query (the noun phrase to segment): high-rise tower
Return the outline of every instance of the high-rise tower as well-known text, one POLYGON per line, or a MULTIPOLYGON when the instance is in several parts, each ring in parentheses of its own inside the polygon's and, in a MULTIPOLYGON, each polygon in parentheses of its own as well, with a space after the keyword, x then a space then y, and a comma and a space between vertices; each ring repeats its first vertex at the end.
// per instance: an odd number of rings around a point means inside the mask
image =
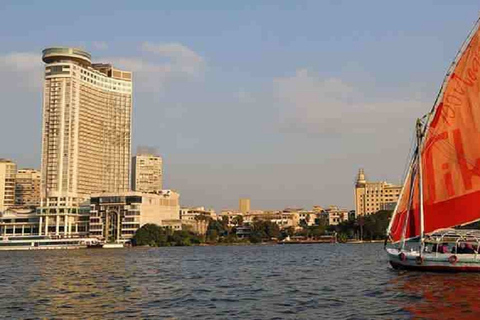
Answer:
POLYGON ((251 209, 250 208, 250 199, 248 198, 241 198, 239 201, 239 211, 244 214, 248 213, 251 209))
POLYGON ((152 154, 140 154, 133 157, 132 162, 132 190, 137 191, 149 193, 159 193, 162 189, 162 179, 163 175, 162 164, 162 157, 152 154))
MULTIPOLYGON (((55 47, 44 49, 42 59, 46 63, 43 99, 42 183, 41 193, 42 203, 42 214, 57 215, 55 228, 48 225, 48 218, 44 226, 45 233, 62 233, 63 224, 59 227, 64 218, 69 221, 68 215, 77 213, 77 206, 92 193, 109 192, 123 192, 128 190, 131 147, 132 89, 132 73, 116 69, 109 64, 92 64, 90 54, 80 49, 55 47)), ((65 222, 64 234, 69 234, 71 227, 65 222)))

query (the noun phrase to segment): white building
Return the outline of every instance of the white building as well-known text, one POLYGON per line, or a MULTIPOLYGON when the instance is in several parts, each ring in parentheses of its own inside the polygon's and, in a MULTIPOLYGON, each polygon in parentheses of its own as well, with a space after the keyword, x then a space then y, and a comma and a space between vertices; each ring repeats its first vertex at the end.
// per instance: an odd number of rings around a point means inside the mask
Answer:
POLYGON ((323 211, 325 215, 328 219, 328 224, 331 225, 337 225, 342 222, 347 221, 348 221, 349 217, 349 211, 346 209, 342 209, 337 206, 332 205, 323 211))
POLYGON ((307 226, 311 226, 315 225, 317 217, 317 213, 313 211, 308 211, 300 210, 302 211, 298 211, 299 219, 300 223, 305 225, 307 226))
MULTIPOLYGON (((131 151, 132 85, 132 72, 118 70, 107 64, 92 64, 90 54, 80 49, 55 47, 43 50, 42 58, 45 64, 43 103, 42 168, 40 223, 48 232, 64 226, 61 221, 65 221, 66 225, 72 222, 73 230, 78 229, 80 204, 93 193, 108 192, 126 192, 129 188, 129 176, 131 151)), ((66 228, 63 232, 63 236, 73 236, 67 232, 72 228, 66 228)))
POLYGON ((39 217, 36 213, 34 209, 24 208, 10 208, 0 214, 0 235, 2 238, 9 237, 37 236, 39 231, 39 217))
POLYGON ((162 168, 162 157, 150 154, 140 154, 132 157, 132 185, 131 187, 133 191, 146 192, 158 192, 162 190, 163 169, 162 168))
POLYGON ((209 222, 214 219, 216 219, 216 215, 214 209, 205 209, 205 207, 192 207, 188 208, 180 208, 180 216, 182 224, 187 226, 194 232, 200 234, 205 234, 207 230, 209 222))
POLYGON ((101 240, 120 242, 128 241, 135 233, 141 227, 146 224, 155 224, 161 226, 177 229, 181 229, 180 217, 179 194, 170 190, 163 190, 157 194, 136 192, 110 193, 92 195, 90 202, 91 203, 90 214, 90 227, 89 225, 90 236, 95 237, 101 240))
POLYGON ((15 186, 16 168, 16 164, 9 160, 5 159, 0 159, 0 212, 4 211, 9 207, 13 206, 15 203, 15 186))

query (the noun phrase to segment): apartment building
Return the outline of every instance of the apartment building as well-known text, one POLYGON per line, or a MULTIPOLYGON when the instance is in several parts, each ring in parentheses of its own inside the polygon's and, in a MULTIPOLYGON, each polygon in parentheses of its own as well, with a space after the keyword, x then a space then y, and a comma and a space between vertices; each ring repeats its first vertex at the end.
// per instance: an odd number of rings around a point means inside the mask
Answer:
POLYGON ((158 192, 162 190, 163 182, 162 183, 163 177, 163 162, 161 157, 156 155, 150 154, 140 154, 132 157, 132 183, 131 187, 133 192, 134 191, 152 193, 158 192))
POLYGON ((402 186, 389 183, 385 181, 377 182, 367 181, 365 175, 364 170, 360 169, 357 176, 355 187, 355 210, 357 216, 368 215, 375 213, 380 210, 393 210, 402 190, 402 186))
POLYGON ((31 169, 19 169, 16 174, 15 191, 15 205, 26 206, 40 206, 40 192, 41 174, 39 170, 31 169))
POLYGON ((4 211, 15 204, 15 186, 16 168, 16 164, 10 160, 4 159, 0 159, 0 212, 4 211))

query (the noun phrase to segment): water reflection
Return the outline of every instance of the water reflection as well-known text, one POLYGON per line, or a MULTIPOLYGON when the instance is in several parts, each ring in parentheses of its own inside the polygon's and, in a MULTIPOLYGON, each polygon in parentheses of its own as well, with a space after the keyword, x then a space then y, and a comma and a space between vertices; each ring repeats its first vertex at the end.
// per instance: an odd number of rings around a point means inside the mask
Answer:
POLYGON ((163 248, 147 249, 57 251, 39 252, 0 252, 0 318, 29 319, 125 319, 247 319, 368 319, 449 318, 461 319, 480 318, 480 299, 477 294, 476 284, 480 279, 480 275, 470 274, 461 275, 441 274, 400 273, 390 269, 381 245, 356 245, 327 244, 311 245, 163 248))
POLYGON ((480 274, 458 274, 405 272, 400 274, 391 281, 392 289, 404 294, 405 296, 395 301, 400 307, 407 311, 416 318, 431 319, 475 319, 480 318, 480 297, 478 284, 480 280, 480 274))
POLYGON ((132 283, 132 269, 126 266, 128 260, 121 255, 97 251, 85 255, 85 251, 71 252, 58 251, 47 256, 42 256, 35 254, 36 262, 35 280, 28 286, 25 299, 33 303, 33 314, 61 318, 92 318, 111 315, 126 315, 134 317, 140 317, 140 308, 132 308, 132 304, 141 299, 141 291, 132 283))

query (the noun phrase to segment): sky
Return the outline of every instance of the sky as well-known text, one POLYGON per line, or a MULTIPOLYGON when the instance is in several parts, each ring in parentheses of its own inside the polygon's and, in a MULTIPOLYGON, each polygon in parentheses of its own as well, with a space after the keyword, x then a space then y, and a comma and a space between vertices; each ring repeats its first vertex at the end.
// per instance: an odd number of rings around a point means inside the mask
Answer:
POLYGON ((415 119, 427 113, 432 106, 446 71, 479 15, 479 1, 406 0, 402 1, 368 0, 252 1, 2 1, 0 6, 0 157, 13 159, 20 167, 39 167, 41 148, 42 72, 41 50, 51 46, 74 46, 90 51, 93 62, 105 62, 134 72, 133 154, 139 146, 155 147, 164 159, 164 187, 181 192, 181 206, 205 206, 217 209, 237 208, 239 197, 250 197, 253 210, 336 205, 353 209, 353 186, 358 169, 364 168, 368 179, 401 183, 412 142, 415 119))

